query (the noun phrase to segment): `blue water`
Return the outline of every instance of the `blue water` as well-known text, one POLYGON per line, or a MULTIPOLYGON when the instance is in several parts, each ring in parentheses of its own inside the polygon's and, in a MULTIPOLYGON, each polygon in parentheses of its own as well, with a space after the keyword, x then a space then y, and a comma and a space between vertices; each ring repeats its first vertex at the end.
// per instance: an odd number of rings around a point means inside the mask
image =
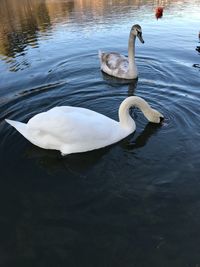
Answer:
POLYGON ((0 185, 0 266, 57 266, 76 266, 170 267, 200 267, 200 231, 199 227, 200 215, 200 104, 200 54, 195 48, 200 45, 198 36, 200 29, 199 19, 200 5, 198 0, 163 1, 164 10, 163 17, 157 20, 155 16, 156 1, 110 1, 102 0, 96 1, 20 0, 1 0, 0 13, 0 159, 1 166, 0 185), (154 125, 148 122, 139 110, 135 109, 130 111, 136 123, 136 132, 115 145, 95 151, 62 157, 58 151, 43 150, 33 145, 6 123, 5 118, 26 122, 34 115, 57 105, 66 105, 79 106, 94 110, 117 120, 119 104, 129 95, 137 95, 142 97, 166 117, 162 125, 154 125), (136 23, 141 25, 145 44, 136 41, 136 61, 139 72, 139 79, 131 82, 123 82, 103 74, 99 69, 98 50, 119 52, 127 55, 128 38, 131 26, 136 23))

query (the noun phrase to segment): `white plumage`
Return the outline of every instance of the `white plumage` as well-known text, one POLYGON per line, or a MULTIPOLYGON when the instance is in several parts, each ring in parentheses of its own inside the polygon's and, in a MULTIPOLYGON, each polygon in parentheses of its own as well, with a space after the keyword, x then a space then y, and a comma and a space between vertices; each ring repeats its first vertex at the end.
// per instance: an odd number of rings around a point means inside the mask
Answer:
POLYGON ((55 107, 46 112, 39 113, 30 119, 27 124, 7 119, 6 121, 15 128, 28 140, 35 145, 45 149, 52 149, 59 150, 64 155, 73 153, 89 151, 110 145, 119 141, 127 136, 135 130, 135 123, 129 114, 129 109, 131 106, 135 106, 141 109, 148 120, 157 123, 159 123, 163 115, 151 108, 146 101, 139 97, 132 96, 125 99, 121 104, 119 110, 119 122, 116 121, 99 113, 84 108, 67 106, 55 107))

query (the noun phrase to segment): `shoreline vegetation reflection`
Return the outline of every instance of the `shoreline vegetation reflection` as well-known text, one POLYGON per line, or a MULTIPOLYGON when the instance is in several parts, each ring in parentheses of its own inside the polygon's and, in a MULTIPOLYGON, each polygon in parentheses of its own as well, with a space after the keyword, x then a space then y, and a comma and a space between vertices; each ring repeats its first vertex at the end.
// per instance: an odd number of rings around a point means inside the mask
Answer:
POLYGON ((158 5, 162 5, 164 7, 168 7, 172 5, 178 4, 179 0, 167 0, 161 1, 157 0, 153 1, 153 6, 149 5, 148 1, 138 0, 133 0, 131 1, 127 0, 119 1, 115 0, 111 2, 106 0, 89 1, 85 0, 65 1, 41 0, 37 1, 33 0, 21 0, 19 5, 18 1, 12 0, 2 0, 0 8, 0 56, 9 63, 9 59, 14 58, 19 54, 23 56, 26 52, 27 46, 38 47, 38 40, 40 35, 49 33, 54 27, 56 25, 60 23, 73 21, 75 16, 75 21, 78 23, 86 21, 88 16, 93 17, 97 22, 101 22, 102 18, 104 18, 112 12, 124 14, 124 8, 129 12, 129 6, 132 5, 133 9, 137 10, 140 8, 148 6, 152 9, 152 19, 154 15, 153 9, 158 5), (112 11, 113 3, 116 8, 112 11), (72 12, 74 16, 71 16, 72 12))

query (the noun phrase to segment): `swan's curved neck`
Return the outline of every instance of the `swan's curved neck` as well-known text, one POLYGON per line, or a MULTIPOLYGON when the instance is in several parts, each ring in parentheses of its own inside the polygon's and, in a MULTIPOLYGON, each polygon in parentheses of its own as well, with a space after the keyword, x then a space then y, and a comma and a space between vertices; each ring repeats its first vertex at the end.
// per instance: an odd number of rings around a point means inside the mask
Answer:
POLYGON ((137 68, 135 62, 135 42, 136 36, 135 36, 130 33, 129 37, 128 46, 128 52, 129 66, 129 70, 132 74, 133 71, 134 73, 137 72, 137 68))
POLYGON ((119 121, 122 127, 131 129, 135 128, 135 123, 131 116, 130 117, 129 111, 130 107, 136 107, 140 109, 143 113, 145 117, 147 117, 149 113, 150 111, 151 113, 151 108, 147 102, 143 99, 139 97, 135 96, 131 96, 127 98, 121 103, 121 104, 119 108, 119 121))

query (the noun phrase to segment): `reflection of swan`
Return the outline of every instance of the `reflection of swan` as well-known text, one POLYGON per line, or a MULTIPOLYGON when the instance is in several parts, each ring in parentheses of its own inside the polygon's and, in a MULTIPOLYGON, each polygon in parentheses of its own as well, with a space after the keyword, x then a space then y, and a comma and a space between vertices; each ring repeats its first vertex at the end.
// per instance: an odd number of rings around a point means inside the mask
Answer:
POLYGON ((108 53, 106 53, 99 51, 99 55, 101 66, 101 70, 110 75, 113 76, 124 79, 133 79, 137 78, 138 74, 137 67, 135 61, 135 43, 136 35, 143 44, 145 42, 144 41, 142 37, 142 30, 140 26, 138 25, 133 25, 131 29, 129 38, 128 49, 128 58, 124 56, 114 52, 108 53))
POLYGON ((150 123, 148 123, 145 128, 134 140, 135 141, 128 141, 128 144, 126 140, 125 140, 124 144, 128 150, 136 149, 141 147, 145 146, 150 137, 156 133, 160 127, 159 126, 161 125, 157 125, 150 123))
POLYGON ((136 89, 138 80, 137 79, 135 80, 130 83, 129 82, 128 89, 128 96, 130 96, 134 95, 134 93, 136 89))
POLYGON ((60 150, 63 155, 80 152, 83 152, 92 150, 107 146, 111 144, 115 143, 124 138, 134 131, 136 127, 134 121, 129 114, 129 108, 132 106, 138 107, 150 122, 159 123, 163 117, 163 115, 150 107, 146 101, 139 97, 132 96, 125 99, 121 104, 119 110, 119 122, 111 119, 99 113, 84 108, 67 106, 55 107, 46 112, 40 113, 29 120, 27 124, 10 120, 5 120, 11 125, 17 129, 22 135, 32 143, 42 148, 60 150))
POLYGON ((59 155, 56 151, 51 151, 51 153, 48 152, 48 150, 45 150, 35 146, 28 146, 26 152, 26 156, 30 159, 34 159, 34 161, 38 163, 41 167, 45 169, 50 173, 57 173, 57 171, 61 172, 70 173, 80 177, 84 177, 88 171, 90 169, 94 167, 108 151, 109 151, 110 147, 106 147, 99 150, 94 150, 87 153, 83 153, 73 154, 67 157, 63 157, 59 155))
POLYGON ((112 85, 116 85, 114 84, 118 85, 121 84, 119 85, 135 84, 135 88, 136 87, 138 80, 139 79, 131 79, 129 80, 116 77, 108 75, 107 73, 103 72, 102 71, 102 76, 103 80, 112 85))
MULTIPOLYGON (((115 87, 121 85, 127 85, 128 83, 128 96, 133 96, 137 86, 138 79, 128 80, 124 79, 120 79, 106 74, 107 73, 102 72, 102 76, 105 81, 110 85, 115 87)), ((121 86, 120 87, 121 89, 121 86)))

